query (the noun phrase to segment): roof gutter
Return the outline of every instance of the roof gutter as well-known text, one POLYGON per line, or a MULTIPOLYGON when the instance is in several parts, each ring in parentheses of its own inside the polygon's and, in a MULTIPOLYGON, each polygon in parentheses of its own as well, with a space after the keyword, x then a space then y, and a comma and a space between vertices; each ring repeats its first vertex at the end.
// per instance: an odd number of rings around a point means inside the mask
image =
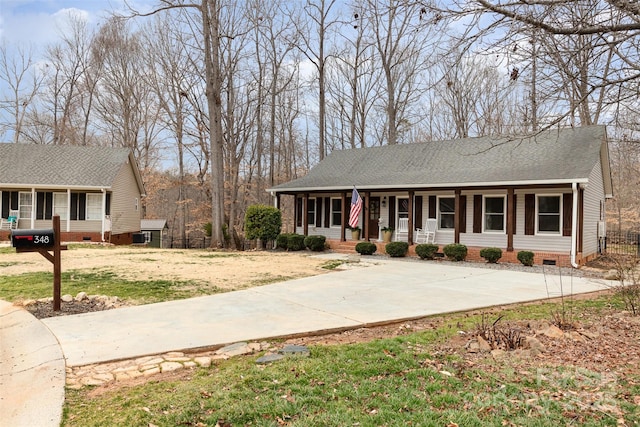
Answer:
POLYGON ((571 248, 570 261, 573 268, 577 268, 579 267, 576 261, 577 249, 577 240, 578 234, 577 230, 578 224, 578 183, 574 182, 572 185, 572 225, 571 244, 571 248))
MULTIPOLYGON (((546 185, 579 184, 588 183, 588 177, 581 179, 536 180, 512 181, 484 182, 462 183, 412 184, 376 185, 355 185, 358 190, 398 190, 398 188, 409 189, 431 189, 456 187, 463 188, 486 187, 498 187, 528 185, 546 185)), ((272 194, 279 193, 330 191, 351 191, 353 184, 346 186, 303 187, 292 188, 271 188, 264 190, 272 194)))

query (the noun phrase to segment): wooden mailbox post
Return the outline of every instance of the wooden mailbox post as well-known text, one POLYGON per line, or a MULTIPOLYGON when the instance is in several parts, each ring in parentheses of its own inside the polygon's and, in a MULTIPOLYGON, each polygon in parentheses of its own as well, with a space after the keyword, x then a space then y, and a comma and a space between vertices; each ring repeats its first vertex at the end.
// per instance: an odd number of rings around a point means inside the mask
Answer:
POLYGON ((58 312, 61 308, 61 251, 68 248, 61 245, 60 238, 60 217, 56 214, 53 218, 53 229, 49 229, 37 230, 33 229, 25 230, 11 230, 11 236, 12 244, 18 253, 25 252, 38 252, 53 264, 53 310, 58 312))

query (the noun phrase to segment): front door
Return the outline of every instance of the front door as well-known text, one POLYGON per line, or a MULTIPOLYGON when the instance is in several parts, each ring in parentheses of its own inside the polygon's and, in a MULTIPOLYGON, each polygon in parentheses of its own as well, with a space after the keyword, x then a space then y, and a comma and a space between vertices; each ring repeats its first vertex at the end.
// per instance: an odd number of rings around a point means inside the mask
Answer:
POLYGON ((370 197, 369 200, 368 230, 368 235, 367 237, 370 241, 371 239, 375 240, 379 239, 379 230, 380 208, 380 197, 370 197))

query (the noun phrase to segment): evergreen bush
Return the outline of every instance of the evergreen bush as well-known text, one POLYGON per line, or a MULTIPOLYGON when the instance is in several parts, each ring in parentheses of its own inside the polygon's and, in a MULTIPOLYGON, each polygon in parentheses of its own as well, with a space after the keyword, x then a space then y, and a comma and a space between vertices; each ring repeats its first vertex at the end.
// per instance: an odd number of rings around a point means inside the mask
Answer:
POLYGON ((462 261, 466 258, 467 254, 467 247, 464 245, 455 243, 444 246, 443 252, 448 259, 455 261, 462 261))
POLYGON ((494 247, 490 247, 488 248, 484 248, 480 250, 480 256, 490 263, 497 263, 497 262, 502 256, 502 250, 499 248, 494 247))
POLYGON ((420 244, 416 245, 415 250, 416 254, 422 259, 433 259, 439 248, 439 246, 435 244, 420 244))
POLYGON ((326 237, 321 235, 309 235, 304 240, 304 246, 312 251, 324 251, 325 247, 326 237))
POLYGON ((371 255, 376 252, 377 248, 377 247, 374 243, 366 241, 362 241, 362 242, 357 243, 355 247, 356 252, 360 253, 362 255, 371 255))
POLYGON ((292 233, 288 235, 287 242, 287 249, 291 251, 299 251, 305 249, 305 243, 304 245, 305 236, 293 233, 292 233))
POLYGON ((250 240, 260 239, 264 242, 276 239, 280 233, 282 224, 281 211, 274 207, 265 205, 253 205, 248 207, 245 216, 245 225, 244 223, 245 237, 250 240))
POLYGON ((385 245, 385 249, 386 253, 391 257, 405 257, 408 251, 408 246, 409 246, 407 242, 391 242, 385 245))
POLYGON ((528 266, 533 266, 534 258, 534 253, 530 251, 519 251, 517 254, 517 258, 523 265, 528 266))

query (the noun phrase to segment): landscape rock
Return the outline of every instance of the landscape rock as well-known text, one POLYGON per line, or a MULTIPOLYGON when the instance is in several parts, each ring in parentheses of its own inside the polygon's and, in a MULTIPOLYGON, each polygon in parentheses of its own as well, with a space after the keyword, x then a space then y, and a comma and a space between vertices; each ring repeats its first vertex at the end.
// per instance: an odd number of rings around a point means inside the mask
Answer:
POLYGON ((74 300, 73 296, 69 295, 70 294, 66 294, 62 296, 61 299, 62 302, 70 302, 74 301, 74 300))
POLYGON ((240 355, 251 354, 253 353, 253 349, 249 346, 247 342, 240 342, 238 343, 232 344, 224 347, 215 352, 216 354, 225 355, 231 357, 240 355))
POLYGON ((478 335, 476 338, 477 344, 478 342, 478 347, 481 352, 490 352, 492 349, 491 345, 483 338, 482 337, 478 335))
POLYGON ((76 295, 75 300, 76 301, 82 301, 89 298, 86 292, 80 292, 76 295))
POLYGON ((561 329, 554 325, 550 325, 548 328, 541 332, 544 335, 548 337, 556 339, 564 337, 564 333, 561 329))
POLYGON ((266 364, 270 363, 284 359, 285 356, 281 354, 275 353, 267 353, 256 360, 257 365, 258 364, 266 364))

